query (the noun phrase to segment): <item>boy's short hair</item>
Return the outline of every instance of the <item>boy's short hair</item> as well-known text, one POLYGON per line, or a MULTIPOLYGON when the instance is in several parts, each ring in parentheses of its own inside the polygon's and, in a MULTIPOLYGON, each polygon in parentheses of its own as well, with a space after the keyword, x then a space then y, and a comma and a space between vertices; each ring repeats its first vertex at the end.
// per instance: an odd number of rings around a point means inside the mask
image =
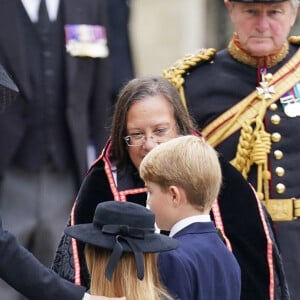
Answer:
POLYGON ((176 185, 182 187, 186 193, 187 199, 193 206, 203 210, 211 207, 212 203, 216 199, 220 189, 222 178, 221 169, 217 152, 207 143, 202 138, 189 135, 187 136, 182 136, 161 144, 156 147, 147 154, 140 165, 140 176, 145 181, 150 181, 156 183, 164 189, 172 185, 176 185))

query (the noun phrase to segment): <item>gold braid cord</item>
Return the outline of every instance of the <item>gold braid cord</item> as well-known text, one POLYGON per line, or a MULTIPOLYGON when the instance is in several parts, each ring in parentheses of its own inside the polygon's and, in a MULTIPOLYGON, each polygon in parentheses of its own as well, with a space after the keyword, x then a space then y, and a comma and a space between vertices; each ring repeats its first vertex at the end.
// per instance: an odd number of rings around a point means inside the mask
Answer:
MULTIPOLYGON (((257 189, 259 197, 262 199, 264 194, 263 191, 263 187, 267 186, 270 175, 267 166, 267 158, 271 148, 271 140, 270 135, 264 130, 263 118, 267 108, 268 103, 260 96, 262 104, 259 108, 259 111, 255 119, 249 120, 243 123, 241 130, 241 135, 239 141, 235 159, 231 162, 242 174, 247 179, 248 174, 252 165, 255 164, 258 166, 258 185, 257 189)), ((216 53, 216 49, 211 48, 207 49, 201 49, 192 54, 188 54, 178 60, 169 68, 163 71, 162 75, 172 83, 179 92, 181 97, 182 103, 188 112, 188 108, 184 92, 184 74, 188 72, 189 69, 203 62, 208 61, 212 62, 213 57, 216 53)))
POLYGON ((300 36, 290 36, 288 40, 290 43, 299 45, 300 43, 300 36))
POLYGON ((194 53, 185 55, 184 57, 178 60, 170 67, 162 72, 162 76, 169 80, 173 84, 180 94, 182 102, 186 110, 188 111, 187 103, 184 92, 184 80, 183 75, 191 68, 202 62, 211 61, 216 53, 216 49, 212 48, 206 49, 203 48, 198 50, 194 53))
MULTIPOLYGON (((251 120, 247 120, 242 124, 240 135, 235 158, 231 162, 234 167, 241 172, 244 178, 247 179, 250 169, 253 164, 257 165, 257 193, 260 200, 269 200, 269 181, 271 177, 270 171, 268 169, 268 155, 271 150, 271 135, 265 131, 263 120, 268 106, 268 103, 262 94, 257 97, 261 100, 261 104, 255 118, 251 120)), ((295 44, 300 44, 300 36, 291 36, 288 42, 295 44)), ((270 82, 273 78, 269 73, 266 77, 266 82, 270 82)))
MULTIPOLYGON (((257 186, 256 188, 259 199, 264 200, 269 200, 269 182, 271 178, 271 174, 268 168, 268 155, 271 150, 271 138, 270 134, 266 132, 263 121, 266 111, 270 104, 276 102, 280 96, 290 89, 299 82, 300 74, 300 70, 299 66, 300 60, 300 50, 298 50, 294 56, 279 70, 274 75, 266 74, 260 88, 258 88, 239 102, 239 103, 224 113, 205 127, 202 132, 208 142, 215 147, 232 135, 236 131, 240 130, 240 135, 235 158, 231 162, 233 166, 241 172, 245 179, 247 179, 251 166, 256 164, 257 168, 257 186)), ((292 37, 289 41, 296 44, 300 42, 300 37, 292 37)))
MULTIPOLYGON (((265 127, 263 121, 268 105, 268 101, 266 101, 268 92, 268 84, 267 82, 265 93, 257 96, 261 102, 257 115, 254 119, 246 120, 242 125, 235 158, 230 162, 243 176, 246 180, 248 178, 248 174, 252 165, 257 165, 257 189, 256 189, 259 199, 269 199, 269 193, 268 182, 271 177, 268 167, 268 155, 271 150, 271 135, 265 131, 265 127)), ((271 80, 272 77, 269 73, 266 77, 266 82, 271 80)))
POLYGON ((250 169, 253 164, 257 165, 257 191, 259 199, 269 199, 268 182, 271 177, 267 164, 268 160, 268 155, 271 149, 271 141, 270 134, 266 132, 262 120, 257 117, 255 120, 245 122, 242 127, 236 154, 236 157, 230 162, 234 167, 241 172, 244 178, 247 179, 250 169))

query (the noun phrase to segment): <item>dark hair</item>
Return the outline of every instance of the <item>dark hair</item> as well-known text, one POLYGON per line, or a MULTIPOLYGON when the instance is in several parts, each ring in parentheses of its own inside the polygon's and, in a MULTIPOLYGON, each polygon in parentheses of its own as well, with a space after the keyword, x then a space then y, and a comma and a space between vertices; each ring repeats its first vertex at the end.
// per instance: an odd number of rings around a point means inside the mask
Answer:
POLYGON ((183 106, 181 102, 180 96, 175 87, 166 79, 160 76, 146 76, 148 77, 135 78, 127 83, 120 92, 116 103, 112 122, 111 133, 111 159, 119 169, 125 168, 130 162, 126 144, 123 138, 126 134, 127 116, 128 111, 135 101, 140 101, 150 96, 150 97, 160 95, 169 101, 173 109, 174 117, 178 127, 179 134, 184 135, 191 134, 196 128, 188 113, 183 106))

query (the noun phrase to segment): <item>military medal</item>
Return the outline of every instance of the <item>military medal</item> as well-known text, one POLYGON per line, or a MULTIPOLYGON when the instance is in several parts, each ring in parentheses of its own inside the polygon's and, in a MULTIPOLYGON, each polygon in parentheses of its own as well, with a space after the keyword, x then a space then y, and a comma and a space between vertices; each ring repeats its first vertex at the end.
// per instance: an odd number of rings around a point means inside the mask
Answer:
POLYGON ((256 87, 259 97, 262 97, 264 99, 270 99, 274 96, 271 95, 275 93, 275 89, 274 86, 269 86, 269 82, 270 82, 272 78, 272 74, 268 73, 267 75, 266 73, 266 69, 262 67, 261 72, 262 79, 260 83, 260 87, 256 87))
POLYGON ((69 54, 73 56, 99 58, 103 58, 108 56, 108 48, 107 44, 106 31, 105 27, 98 25, 90 25, 82 24, 78 25, 74 24, 72 25, 68 24, 70 25, 65 25, 66 49, 69 54))
POLYGON ((300 99, 299 86, 299 82, 291 91, 287 92, 284 96, 280 98, 280 102, 283 108, 285 114, 289 117, 295 117, 300 116, 300 99))

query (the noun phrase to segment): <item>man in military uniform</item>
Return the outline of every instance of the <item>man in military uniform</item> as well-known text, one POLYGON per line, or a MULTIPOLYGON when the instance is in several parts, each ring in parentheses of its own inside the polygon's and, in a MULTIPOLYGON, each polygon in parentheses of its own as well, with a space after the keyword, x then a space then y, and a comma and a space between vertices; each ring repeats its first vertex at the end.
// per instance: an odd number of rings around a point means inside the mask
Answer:
POLYGON ((292 299, 300 299, 300 286, 298 277, 300 273, 300 218, 300 145, 296 137, 300 135, 300 38, 288 36, 297 16, 299 0, 224 0, 235 30, 227 48, 218 52, 214 49, 202 49, 177 61, 172 67, 164 71, 163 75, 171 81, 180 91, 184 104, 198 124, 207 140, 231 162, 253 185, 273 220, 281 251, 285 271, 292 299))

